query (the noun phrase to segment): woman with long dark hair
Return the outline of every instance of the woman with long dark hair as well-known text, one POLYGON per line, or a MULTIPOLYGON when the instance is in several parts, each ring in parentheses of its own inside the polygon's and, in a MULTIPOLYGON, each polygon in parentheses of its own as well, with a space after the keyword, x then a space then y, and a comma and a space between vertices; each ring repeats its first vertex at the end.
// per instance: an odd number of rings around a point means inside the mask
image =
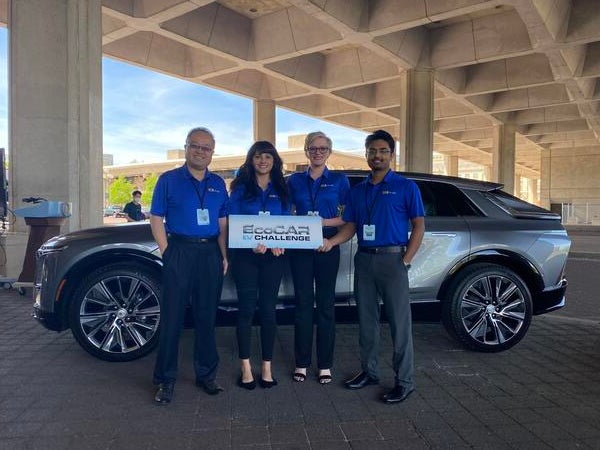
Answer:
MULTIPOLYGON (((258 383, 264 388, 270 388, 278 384, 272 373, 271 363, 276 332, 276 322, 275 311, 280 283, 283 275, 285 265, 281 259, 284 255, 284 248, 267 248, 263 243, 252 249, 235 249, 232 253, 232 273, 236 285, 239 306, 237 328, 237 336, 241 369, 238 385, 246 389, 254 389, 256 385, 250 361, 251 333, 253 319, 257 304, 259 313, 262 357, 261 374, 258 383)), ((231 184, 230 207, 228 213, 246 215, 290 215, 289 195, 283 174, 283 163, 275 147, 269 141, 257 141, 249 149, 245 160, 231 184)))

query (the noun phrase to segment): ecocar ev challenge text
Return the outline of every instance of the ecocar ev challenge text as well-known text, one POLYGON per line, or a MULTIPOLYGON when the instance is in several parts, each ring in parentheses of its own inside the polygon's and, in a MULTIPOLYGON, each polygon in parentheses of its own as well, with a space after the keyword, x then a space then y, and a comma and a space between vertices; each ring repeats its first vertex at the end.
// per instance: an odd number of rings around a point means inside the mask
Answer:
POLYGON ((264 241, 268 240, 273 241, 310 241, 310 232, 308 226, 278 225, 271 227, 263 227, 250 224, 242 226, 243 238, 245 240, 253 240, 264 241))

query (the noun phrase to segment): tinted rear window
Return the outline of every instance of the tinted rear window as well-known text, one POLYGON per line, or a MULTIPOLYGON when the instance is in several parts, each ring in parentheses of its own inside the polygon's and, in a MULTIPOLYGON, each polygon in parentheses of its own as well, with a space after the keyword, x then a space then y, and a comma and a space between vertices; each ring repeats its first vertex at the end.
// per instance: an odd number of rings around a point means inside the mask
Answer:
POLYGON ((429 181, 415 180, 420 190, 424 205, 426 216, 440 216, 444 217, 463 216, 478 216, 482 215, 478 209, 473 204, 457 187, 451 184, 429 181))
MULTIPOLYGON (((415 180, 415 182, 419 188, 424 205, 425 215, 430 217, 437 216, 447 217, 464 216, 481 216, 482 214, 464 194, 455 186, 451 184, 431 181, 415 180)), ((356 176, 349 177, 351 186, 365 180, 366 177, 356 176)))

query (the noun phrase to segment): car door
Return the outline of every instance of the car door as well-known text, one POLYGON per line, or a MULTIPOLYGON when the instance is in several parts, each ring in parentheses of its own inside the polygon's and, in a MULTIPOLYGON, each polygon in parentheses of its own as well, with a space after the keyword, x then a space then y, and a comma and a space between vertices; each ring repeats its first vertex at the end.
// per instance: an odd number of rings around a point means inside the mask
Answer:
POLYGON ((470 231, 464 215, 478 214, 476 209, 469 200, 457 187, 450 183, 427 180, 415 180, 421 192, 425 210, 425 234, 421 245, 411 264, 409 274, 411 298, 411 302, 428 301, 436 299, 441 284, 452 267, 470 252, 470 231))

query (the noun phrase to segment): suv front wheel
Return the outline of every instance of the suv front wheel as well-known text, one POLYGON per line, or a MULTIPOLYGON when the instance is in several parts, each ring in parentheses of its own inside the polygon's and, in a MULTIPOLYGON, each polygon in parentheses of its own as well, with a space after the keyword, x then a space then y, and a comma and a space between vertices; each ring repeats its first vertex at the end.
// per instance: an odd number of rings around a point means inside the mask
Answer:
POLYGON ((442 308, 442 321, 449 332, 468 348, 484 352, 496 352, 505 350, 517 344, 525 335, 530 325, 532 314, 531 295, 526 285, 516 273, 509 269, 495 264, 476 264, 462 270, 450 284, 442 308))
POLYGON ((85 277, 76 290, 70 305, 69 318, 72 333, 79 344, 92 355, 107 361, 129 361, 142 357, 154 349, 158 342, 158 333, 160 321, 160 306, 159 299, 160 287, 157 274, 138 264, 115 263, 98 268, 85 277))

